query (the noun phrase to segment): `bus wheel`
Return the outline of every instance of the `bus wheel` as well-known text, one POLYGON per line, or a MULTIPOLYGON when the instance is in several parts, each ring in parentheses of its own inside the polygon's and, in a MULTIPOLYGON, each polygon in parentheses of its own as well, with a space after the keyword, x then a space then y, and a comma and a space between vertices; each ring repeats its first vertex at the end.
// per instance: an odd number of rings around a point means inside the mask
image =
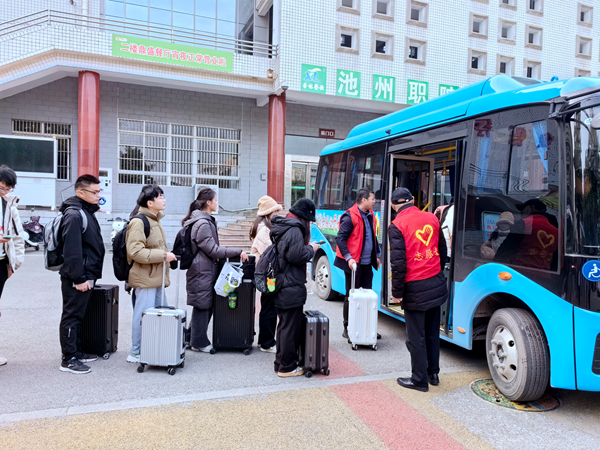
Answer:
POLYGON ((330 300, 335 298, 339 296, 337 292, 332 289, 331 284, 331 272, 330 267, 327 256, 323 254, 319 259, 316 266, 315 277, 315 283, 317 295, 324 300, 330 300))
POLYGON ((546 390, 549 380, 549 356, 547 340, 543 331, 536 318, 528 311, 516 308, 505 308, 496 311, 492 316, 488 325, 486 336, 486 345, 488 366, 496 386, 510 401, 533 401, 539 399, 546 390))

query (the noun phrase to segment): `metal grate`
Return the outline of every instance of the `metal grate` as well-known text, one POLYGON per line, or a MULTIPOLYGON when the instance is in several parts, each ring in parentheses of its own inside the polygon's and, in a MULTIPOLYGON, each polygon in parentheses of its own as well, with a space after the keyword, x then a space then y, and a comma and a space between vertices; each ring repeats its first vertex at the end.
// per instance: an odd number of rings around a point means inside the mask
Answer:
POLYGON ((58 152, 57 171, 57 180, 71 181, 71 136, 72 126, 68 124, 54 123, 26 120, 12 119, 12 131, 13 135, 31 136, 52 137, 56 135, 58 152))
POLYGON ((119 139, 119 183, 128 184, 141 184, 154 183, 172 186, 191 187, 195 184, 217 185, 224 189, 239 189, 239 152, 241 141, 241 130, 152 122, 124 119, 118 120, 119 139))

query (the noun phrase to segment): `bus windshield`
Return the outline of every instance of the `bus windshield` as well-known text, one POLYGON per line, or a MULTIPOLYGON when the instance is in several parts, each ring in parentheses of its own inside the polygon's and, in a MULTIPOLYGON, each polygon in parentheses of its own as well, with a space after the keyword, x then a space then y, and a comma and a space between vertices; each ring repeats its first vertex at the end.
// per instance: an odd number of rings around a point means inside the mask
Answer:
POLYGON ((566 132, 567 136, 567 158, 571 160, 568 176, 569 189, 567 214, 568 238, 567 252, 585 255, 600 255, 600 234, 598 230, 600 226, 600 177, 599 130, 591 129, 592 117, 600 112, 600 105, 575 112, 567 119, 568 125, 566 132))

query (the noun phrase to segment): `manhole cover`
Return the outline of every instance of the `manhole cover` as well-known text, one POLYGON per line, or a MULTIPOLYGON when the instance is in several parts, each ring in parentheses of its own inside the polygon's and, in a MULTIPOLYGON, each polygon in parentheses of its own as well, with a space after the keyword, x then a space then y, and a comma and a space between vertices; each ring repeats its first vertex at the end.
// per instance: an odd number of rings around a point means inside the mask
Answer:
POLYGON ((555 409, 560 406, 558 399, 551 394, 545 393, 541 398, 536 401, 528 402, 517 402, 509 400, 499 391, 491 378, 476 380, 471 383, 471 388, 477 396, 487 401, 496 405, 511 409, 523 411, 537 412, 550 411, 555 409))

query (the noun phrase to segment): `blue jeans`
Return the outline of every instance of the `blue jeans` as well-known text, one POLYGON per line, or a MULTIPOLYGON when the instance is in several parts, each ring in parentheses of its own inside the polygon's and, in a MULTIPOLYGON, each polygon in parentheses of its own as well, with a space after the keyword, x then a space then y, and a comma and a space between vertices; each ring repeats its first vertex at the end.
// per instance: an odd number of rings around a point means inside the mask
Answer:
POLYGON ((132 344, 130 353, 136 355, 140 355, 141 335, 141 322, 143 312, 151 308, 159 306, 167 305, 166 295, 163 299, 163 290, 161 286, 157 288, 135 288, 135 304, 133 313, 132 330, 132 344))

